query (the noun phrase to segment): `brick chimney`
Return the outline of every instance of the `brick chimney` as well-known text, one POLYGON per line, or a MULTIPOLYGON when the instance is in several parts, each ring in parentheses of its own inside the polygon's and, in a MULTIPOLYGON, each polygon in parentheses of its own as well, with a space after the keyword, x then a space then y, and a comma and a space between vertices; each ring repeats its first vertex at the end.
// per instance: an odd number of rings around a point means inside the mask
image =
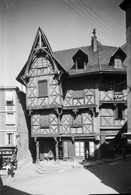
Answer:
POLYGON ((92 48, 95 53, 97 50, 97 40, 96 33, 96 29, 93 29, 93 33, 92 31, 93 35, 91 38, 92 38, 91 41, 92 48))

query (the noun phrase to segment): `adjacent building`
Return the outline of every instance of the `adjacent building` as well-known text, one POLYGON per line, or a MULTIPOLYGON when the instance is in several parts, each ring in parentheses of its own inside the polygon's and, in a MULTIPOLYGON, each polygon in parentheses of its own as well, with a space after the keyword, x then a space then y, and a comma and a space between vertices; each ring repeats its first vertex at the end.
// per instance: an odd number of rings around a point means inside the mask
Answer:
POLYGON ((128 126, 127 130, 128 132, 124 135, 131 140, 131 119, 130 121, 131 117, 131 1, 129 0, 125 0, 120 4, 120 8, 124 10, 126 13, 126 34, 127 50, 127 107, 128 113, 127 111, 128 115, 128 123, 127 127, 128 126))
POLYGON ((127 112, 127 96, 126 73, 126 45, 121 47, 105 46, 97 40, 95 28, 93 31, 93 35, 91 38, 91 45, 82 47, 53 52, 49 43, 43 31, 39 27, 29 56, 29 57, 23 68, 17 77, 17 81, 26 86, 26 107, 30 115, 31 127, 31 136, 34 140, 36 144, 36 161, 42 160, 45 155, 52 154, 55 159, 72 159, 83 160, 86 158, 99 159, 105 157, 109 157, 114 150, 116 153, 120 151, 121 144, 121 133, 126 132, 127 112))
POLYGON ((13 152, 17 152, 17 158, 18 162, 20 162, 30 156, 28 142, 29 144, 28 137, 29 139, 28 132, 29 128, 27 128, 27 119, 25 106, 25 94, 21 91, 20 91, 18 87, 12 87, 0 87, 0 145, 1 167, 5 166, 5 165, 7 158, 10 158, 13 152))

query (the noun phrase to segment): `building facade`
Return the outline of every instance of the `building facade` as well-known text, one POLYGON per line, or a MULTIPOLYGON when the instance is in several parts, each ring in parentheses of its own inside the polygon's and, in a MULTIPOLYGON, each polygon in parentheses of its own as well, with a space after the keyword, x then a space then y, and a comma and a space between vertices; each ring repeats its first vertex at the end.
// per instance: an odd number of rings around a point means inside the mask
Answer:
POLYGON ((128 125, 127 131, 128 131, 126 135, 127 138, 131 139, 131 119, 130 121, 131 115, 131 2, 129 0, 125 0, 120 4, 120 8, 126 12, 126 34, 127 50, 127 107, 128 113, 127 111, 128 115, 128 123, 127 127, 128 125))
POLYGON ((18 87, 0 87, 0 145, 1 167, 4 167, 7 159, 11 158, 11 156, 13 152, 17 152, 17 158, 18 162, 24 159, 25 158, 29 157, 28 136, 27 120, 26 113, 25 114, 26 109, 24 109, 25 95, 24 93, 20 91, 18 87))
POLYGON ((127 97, 126 82, 126 45, 120 48, 102 45, 97 39, 95 30, 93 31, 93 35, 91 38, 91 45, 83 47, 53 52, 45 35, 39 27, 29 56, 29 57, 25 65, 17 77, 17 81, 26 86, 26 107, 30 114, 31 120, 31 135, 34 139, 36 144, 36 160, 42 160, 44 156, 50 154, 50 152, 55 159, 72 159, 83 160, 88 158, 99 159, 111 154, 113 150, 119 151, 121 140, 121 133, 126 132, 127 110, 127 105, 126 101, 127 97))

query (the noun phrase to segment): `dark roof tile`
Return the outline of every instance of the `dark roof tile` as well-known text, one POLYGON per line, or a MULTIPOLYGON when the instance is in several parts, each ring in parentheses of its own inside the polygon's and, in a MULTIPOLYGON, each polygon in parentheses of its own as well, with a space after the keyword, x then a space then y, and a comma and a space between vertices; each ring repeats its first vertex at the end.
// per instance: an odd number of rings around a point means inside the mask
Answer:
MULTIPOLYGON (((58 51, 56 51, 53 53, 55 57, 64 68, 68 71, 70 71, 74 65, 73 58, 72 58, 76 52, 80 49, 85 52, 88 56, 88 69, 91 65, 92 66, 100 64, 103 64, 107 66, 109 63, 110 59, 112 55, 118 48, 116 47, 111 46, 107 46, 103 45, 98 42, 98 48, 97 52, 94 52, 91 46, 87 46, 83 47, 70 49, 58 51)), ((93 70, 95 68, 94 66, 93 70)))

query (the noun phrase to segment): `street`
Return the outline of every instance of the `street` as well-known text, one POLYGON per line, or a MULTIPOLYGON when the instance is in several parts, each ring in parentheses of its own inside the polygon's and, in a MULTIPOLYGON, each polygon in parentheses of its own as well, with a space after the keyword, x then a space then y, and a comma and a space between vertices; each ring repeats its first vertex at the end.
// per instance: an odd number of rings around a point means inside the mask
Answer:
POLYGON ((126 159, 128 160, 123 160, 115 162, 107 163, 98 166, 88 167, 85 169, 77 169, 64 172, 63 173, 51 174, 32 176, 22 179, 16 180, 12 178, 10 178, 10 182, 7 184, 5 179, 3 184, 5 185, 2 189, 2 195, 7 195, 11 194, 16 195, 52 195, 76 195, 83 194, 81 195, 94 194, 116 194, 127 193, 129 192, 129 188, 131 185, 131 171, 130 173, 131 165, 131 159, 126 159))

